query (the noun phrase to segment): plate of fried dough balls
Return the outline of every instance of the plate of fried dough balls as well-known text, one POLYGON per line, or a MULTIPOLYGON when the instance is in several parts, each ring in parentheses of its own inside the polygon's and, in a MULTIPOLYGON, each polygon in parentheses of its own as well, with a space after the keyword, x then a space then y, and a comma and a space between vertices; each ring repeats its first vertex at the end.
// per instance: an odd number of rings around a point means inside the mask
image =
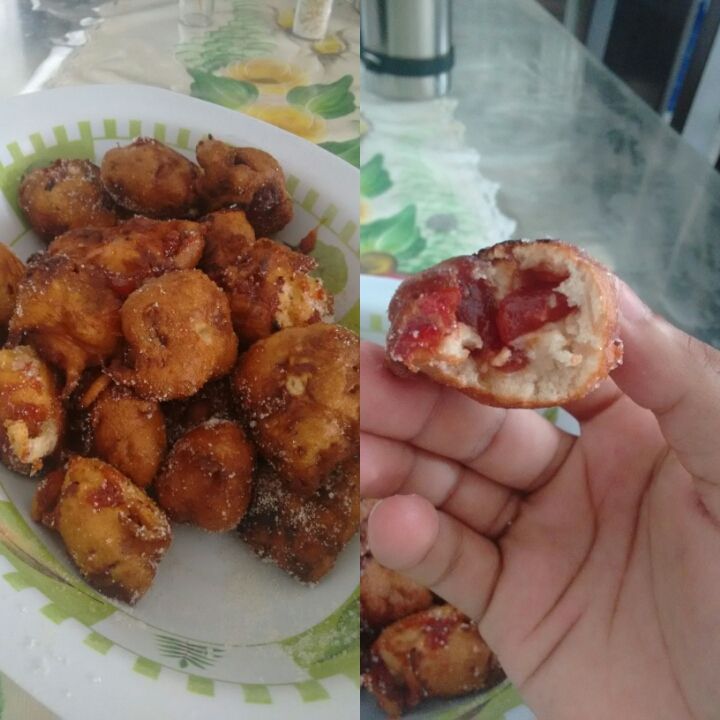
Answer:
POLYGON ((200 101, 152 88, 61 88, 13 100, 3 111, 11 132, 0 145, 17 144, 13 158, 0 157, 0 232, 0 511, 0 563, 5 555, 25 586, 41 592, 60 618, 74 617, 96 638, 131 655, 127 667, 188 674, 191 692, 231 683, 252 685, 232 702, 300 702, 296 687, 288 696, 283 684, 310 682, 324 702, 355 688, 347 668, 357 667, 357 566, 359 507, 357 280, 358 170, 322 149, 261 122, 200 101))

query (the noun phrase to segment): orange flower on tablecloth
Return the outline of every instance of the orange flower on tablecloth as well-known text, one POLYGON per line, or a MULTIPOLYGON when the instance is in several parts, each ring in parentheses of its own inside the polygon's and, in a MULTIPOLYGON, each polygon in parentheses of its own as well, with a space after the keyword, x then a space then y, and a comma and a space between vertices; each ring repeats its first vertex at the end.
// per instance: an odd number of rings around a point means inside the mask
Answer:
POLYGON ((223 74, 232 79, 253 83, 261 94, 272 95, 285 95, 288 91, 297 86, 306 84, 308 80, 306 73, 299 67, 275 58, 254 58, 241 63, 235 63, 226 67, 223 74))
POLYGON ((314 142, 318 142, 324 139, 326 135, 326 121, 321 117, 316 115, 304 108, 300 108, 287 105, 273 105, 256 103, 243 109, 246 114, 270 123, 301 137, 314 142))

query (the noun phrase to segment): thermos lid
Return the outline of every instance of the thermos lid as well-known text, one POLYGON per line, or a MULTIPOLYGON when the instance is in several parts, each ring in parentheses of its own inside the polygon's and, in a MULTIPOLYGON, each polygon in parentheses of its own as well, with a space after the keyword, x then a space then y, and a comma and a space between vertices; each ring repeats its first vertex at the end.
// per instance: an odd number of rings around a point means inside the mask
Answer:
POLYGON ((450 0, 362 0, 361 13, 361 58, 366 71, 364 85, 372 92, 394 99, 423 100, 444 95, 449 90, 450 71, 454 63, 454 55, 451 40, 451 17, 450 0))

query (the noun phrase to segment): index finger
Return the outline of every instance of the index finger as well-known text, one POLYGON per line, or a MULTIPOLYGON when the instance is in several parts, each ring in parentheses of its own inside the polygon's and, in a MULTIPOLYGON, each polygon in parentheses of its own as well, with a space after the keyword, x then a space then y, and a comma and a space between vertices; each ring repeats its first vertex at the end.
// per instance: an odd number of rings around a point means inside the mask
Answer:
POLYGON ((574 439, 531 410, 508 410, 484 406, 455 390, 434 383, 422 376, 399 378, 392 374, 385 365, 383 348, 369 343, 362 343, 361 350, 361 430, 372 434, 406 442, 416 447, 459 462, 498 483, 524 491, 533 490, 552 476, 570 451, 574 439))

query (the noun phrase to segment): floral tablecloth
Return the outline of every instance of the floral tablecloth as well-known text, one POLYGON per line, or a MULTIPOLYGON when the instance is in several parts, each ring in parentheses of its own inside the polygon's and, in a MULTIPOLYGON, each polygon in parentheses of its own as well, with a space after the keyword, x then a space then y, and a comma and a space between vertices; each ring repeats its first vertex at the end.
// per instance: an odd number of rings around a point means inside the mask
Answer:
POLYGON ((97 8, 96 24, 86 33, 86 40, 62 64, 45 86, 125 82, 136 82, 165 87, 232 108, 274 124, 318 144, 354 164, 359 165, 359 14, 348 1, 336 1, 326 37, 320 41, 303 40, 292 35, 294 0, 217 0, 212 24, 208 29, 189 28, 178 23, 178 2, 136 0, 106 3, 97 8))
POLYGON ((376 275, 401 275, 413 273, 454 255, 465 254, 510 238, 516 224, 499 210, 496 200, 498 185, 482 176, 478 168, 479 156, 464 140, 464 126, 455 119, 456 100, 448 98, 412 103, 390 102, 363 92, 362 104, 363 136, 361 143, 361 261, 363 272, 376 275))

